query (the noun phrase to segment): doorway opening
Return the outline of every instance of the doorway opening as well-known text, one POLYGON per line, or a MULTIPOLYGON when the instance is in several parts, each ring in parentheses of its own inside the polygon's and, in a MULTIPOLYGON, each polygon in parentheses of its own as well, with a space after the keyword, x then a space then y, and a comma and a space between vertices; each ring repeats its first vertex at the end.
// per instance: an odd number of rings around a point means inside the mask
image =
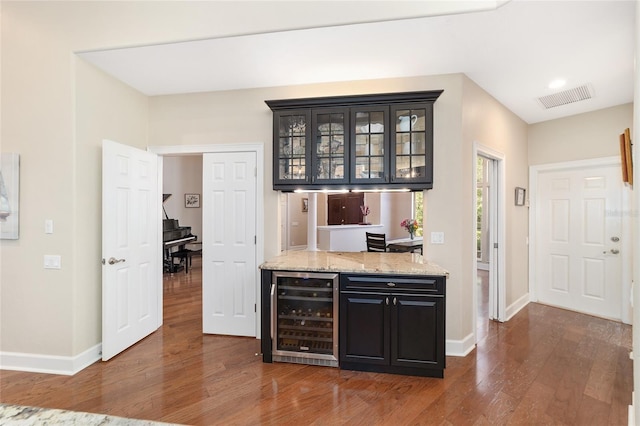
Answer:
POLYGON ((503 154, 474 142, 473 163, 474 206, 475 210, 473 228, 474 235, 473 242, 474 257, 473 266, 474 288, 474 327, 476 342, 486 337, 491 320, 503 322, 506 318, 506 295, 504 256, 505 234, 505 192, 504 188, 505 172, 505 160, 503 154))
MULTIPOLYGON (((219 154, 225 158, 232 154, 253 154, 255 159, 255 170, 245 170, 247 176, 251 175, 255 176, 255 189, 263 188, 263 165, 264 149, 262 144, 214 144, 198 146, 161 146, 151 147, 147 149, 161 157, 159 174, 160 178, 159 187, 163 187, 163 162, 164 157, 183 156, 195 156, 201 159, 203 166, 201 177, 205 176, 204 169, 205 157, 211 159, 211 155, 219 154)), ((254 220, 255 226, 251 236, 247 236, 255 253, 251 263, 246 265, 247 270, 257 271, 259 266, 264 260, 264 225, 262 217, 258 216, 254 220)), ((247 283, 254 289, 253 296, 256 304, 251 303, 251 316, 255 318, 251 335, 260 338, 260 315, 261 315, 259 274, 255 273, 251 283, 247 283)), ((207 276, 213 276, 210 270, 208 273, 205 269, 207 250, 211 253, 212 248, 202 244, 202 257, 200 265, 195 265, 201 272, 202 287, 206 286, 207 276)), ((204 179, 201 179, 200 184, 203 189, 200 197, 202 216, 206 216, 207 208, 212 209, 212 200, 205 194, 204 179)), ((203 291, 204 296, 202 302, 203 318, 210 317, 207 313, 213 309, 217 309, 219 306, 205 303, 207 291, 203 291)), ((263 194, 262 190, 256 190, 252 197, 251 204, 257 206, 264 206, 263 194)), ((206 240, 209 232, 201 219, 202 242, 206 240)), ((230 332, 216 332, 216 334, 224 334, 235 335, 232 329, 230 332)), ((203 328, 206 333, 207 324, 203 322, 203 328)), ((182 201, 184 194, 177 194, 182 201)), ((162 289, 163 284, 161 279, 160 285, 162 289)), ((207 176, 213 176, 210 171, 207 176)))

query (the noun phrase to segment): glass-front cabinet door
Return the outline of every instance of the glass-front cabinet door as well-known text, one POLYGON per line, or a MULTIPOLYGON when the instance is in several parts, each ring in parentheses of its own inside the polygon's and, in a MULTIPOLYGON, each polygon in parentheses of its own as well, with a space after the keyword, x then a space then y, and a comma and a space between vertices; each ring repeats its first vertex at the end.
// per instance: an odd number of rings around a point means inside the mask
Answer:
POLYGON ((347 157, 348 150, 346 146, 348 126, 348 110, 341 108, 334 109, 317 109, 312 112, 312 150, 312 183, 329 183, 334 184, 347 182, 348 178, 347 172, 348 168, 347 157))
POLYGON ((311 115, 309 110, 294 110, 292 111, 280 111, 275 113, 274 126, 274 138, 277 142, 274 146, 274 184, 303 184, 310 183, 310 154, 308 149, 309 127, 311 115))
POLYGON ((351 183, 356 184, 388 182, 389 175, 388 170, 388 119, 389 113, 388 107, 378 107, 359 107, 351 109, 351 122, 353 123, 351 137, 351 183))
POLYGON ((432 114, 432 104, 422 103, 418 104, 395 105, 391 107, 391 116, 394 124, 391 133, 391 156, 392 182, 398 183, 402 182, 421 183, 431 184, 433 180, 432 168, 433 164, 433 137, 432 114))

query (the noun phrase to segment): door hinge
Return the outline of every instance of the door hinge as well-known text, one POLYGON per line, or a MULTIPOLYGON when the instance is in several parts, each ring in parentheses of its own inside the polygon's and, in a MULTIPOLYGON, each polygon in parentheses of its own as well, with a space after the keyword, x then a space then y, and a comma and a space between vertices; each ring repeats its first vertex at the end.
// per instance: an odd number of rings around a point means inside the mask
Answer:
POLYGON ((257 177, 257 167, 254 167, 254 176, 257 177))
POLYGON ((494 243, 494 248, 497 249, 498 247, 498 243, 494 243))
POLYGON ((254 235, 254 245, 257 245, 257 236, 254 235))
POLYGON ((257 304, 254 304, 254 312, 257 313, 257 304))

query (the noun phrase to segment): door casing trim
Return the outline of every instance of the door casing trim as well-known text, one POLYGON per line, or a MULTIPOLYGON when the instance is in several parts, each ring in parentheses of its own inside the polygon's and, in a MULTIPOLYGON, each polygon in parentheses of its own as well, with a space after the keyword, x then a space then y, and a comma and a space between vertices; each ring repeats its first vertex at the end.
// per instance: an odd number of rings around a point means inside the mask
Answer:
MULTIPOLYGON (((256 209, 258 213, 261 206, 264 206, 264 143, 258 142, 252 143, 222 144, 194 145, 156 146, 147 146, 147 150, 156 154, 160 157, 159 167, 160 179, 160 185, 162 188, 162 157, 166 155, 185 155, 194 154, 198 155, 209 153, 252 152, 256 153, 256 209)), ((256 268, 264 262, 264 217, 256 213, 256 268)), ((255 297, 256 303, 256 340, 261 338, 261 331, 260 322, 261 314, 260 281, 261 274, 256 274, 256 293, 255 297)), ((160 277, 159 284, 161 290, 162 288, 162 277, 160 277)), ((162 304, 162 298, 159 303, 162 304)))

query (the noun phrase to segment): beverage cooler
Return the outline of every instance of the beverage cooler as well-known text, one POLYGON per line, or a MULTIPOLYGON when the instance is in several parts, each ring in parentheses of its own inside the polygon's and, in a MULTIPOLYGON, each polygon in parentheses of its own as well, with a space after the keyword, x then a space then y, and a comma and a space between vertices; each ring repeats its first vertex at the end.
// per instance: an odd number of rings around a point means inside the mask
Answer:
POLYGON ((338 273, 313 273, 273 272, 270 292, 272 312, 271 320, 272 356, 275 361, 331 366, 338 367, 338 273))

